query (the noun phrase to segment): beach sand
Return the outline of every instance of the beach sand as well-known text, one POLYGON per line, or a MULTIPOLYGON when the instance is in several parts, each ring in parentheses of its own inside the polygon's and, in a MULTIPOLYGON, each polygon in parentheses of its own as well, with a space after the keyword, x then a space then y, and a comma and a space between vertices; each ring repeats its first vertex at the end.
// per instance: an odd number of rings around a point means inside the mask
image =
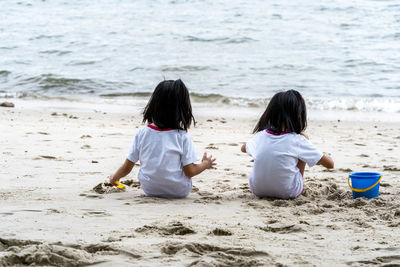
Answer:
POLYGON ((103 184, 125 159, 137 130, 142 126, 139 107, 128 111, 104 112, 100 110, 68 108, 69 101, 57 106, 47 105, 26 105, 22 100, 13 108, 0 107, 0 204, 0 266, 27 264, 68 266, 92 264, 96 263, 100 266, 287 266, 300 265, 337 266, 400 265, 400 148, 400 124, 395 122, 327 120, 310 120, 307 132, 311 140, 321 151, 330 153, 335 161, 335 169, 327 170, 319 166, 305 169, 305 193, 294 200, 261 199, 251 195, 248 184, 248 177, 253 164, 249 156, 240 152, 240 145, 252 138, 250 132, 257 119, 252 113, 260 113, 261 109, 251 112, 243 108, 233 108, 224 113, 202 106, 195 109, 198 124, 190 130, 199 158, 205 150, 217 158, 217 168, 206 171, 193 178, 193 192, 185 199, 171 200, 146 197, 141 189, 136 177, 139 167, 135 166, 131 174, 121 180, 127 184, 126 191, 118 191, 103 184), (383 173, 379 198, 369 200, 362 198, 354 200, 347 184, 347 175, 357 171, 374 171, 383 173))

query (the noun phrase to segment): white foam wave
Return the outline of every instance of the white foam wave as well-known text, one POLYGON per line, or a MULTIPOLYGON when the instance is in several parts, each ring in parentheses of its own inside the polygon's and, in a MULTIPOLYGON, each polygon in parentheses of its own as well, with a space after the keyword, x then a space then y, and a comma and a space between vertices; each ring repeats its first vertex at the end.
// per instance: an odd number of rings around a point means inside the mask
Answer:
POLYGON ((382 97, 378 98, 342 98, 324 99, 312 98, 307 100, 308 108, 316 110, 340 110, 374 112, 400 113, 400 98, 385 98, 382 97))

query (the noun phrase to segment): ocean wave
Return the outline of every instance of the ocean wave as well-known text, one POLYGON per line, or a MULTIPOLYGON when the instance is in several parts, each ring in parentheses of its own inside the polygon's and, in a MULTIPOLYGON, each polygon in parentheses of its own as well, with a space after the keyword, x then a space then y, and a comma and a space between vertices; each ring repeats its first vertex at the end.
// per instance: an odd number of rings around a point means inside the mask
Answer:
POLYGON ((360 26, 359 24, 351 23, 340 23, 339 26, 340 28, 345 30, 355 28, 360 26))
MULTIPOLYGON (((393 112, 397 113, 400 112, 400 98, 387 98, 375 93, 374 95, 370 95, 363 98, 346 97, 338 98, 313 98, 315 97, 306 98, 307 108, 313 110, 326 110, 349 111, 381 112, 393 112)), ((213 93, 208 94, 204 94, 192 92, 190 94, 191 98, 194 103, 208 103, 256 108, 265 108, 268 104, 271 98, 263 98, 231 97, 213 93)), ((124 93, 113 93, 100 95, 103 97, 133 97, 148 98, 151 96, 151 92, 140 92, 124 93)))
POLYGON ((269 70, 276 70, 295 71, 300 71, 305 72, 314 71, 318 70, 313 66, 309 65, 305 65, 295 64, 297 65, 291 64, 278 64, 280 65, 274 64, 276 65, 272 65, 267 68, 269 70))
POLYGON ((389 34, 383 36, 383 39, 398 40, 400 39, 400 32, 398 32, 389 34))
POLYGON ((0 77, 6 77, 11 74, 11 72, 6 70, 0 70, 0 77))
POLYGON ((32 38, 28 39, 30 40, 34 40, 37 39, 35 40, 45 39, 60 38, 64 36, 62 35, 40 35, 36 36, 32 38))
POLYGON ((185 39, 186 41, 193 42, 213 42, 229 44, 236 44, 253 42, 258 41, 254 39, 247 37, 224 37, 208 38, 204 38, 193 36, 186 36, 185 39))
MULTIPOLYGON (((78 96, 82 98, 89 97, 116 98, 149 98, 152 92, 151 88, 142 90, 134 83, 130 82, 119 82, 96 79, 88 79, 65 77, 54 74, 43 74, 36 76, 27 78, 6 70, 0 70, 0 79, 5 81, 9 86, 1 88, 0 97, 49 97, 63 96, 68 97, 70 95, 73 97, 78 96)), ((372 92, 365 92, 364 94, 332 95, 324 97, 308 96, 305 92, 304 96, 307 102, 307 108, 315 110, 337 110, 400 113, 400 97, 388 93, 372 92)), ((220 105, 228 105, 261 108, 265 108, 270 98, 250 94, 246 96, 244 91, 237 95, 231 95, 220 93, 220 91, 204 93, 195 90, 190 93, 193 102, 200 103, 210 103, 220 105)), ((190 66, 177 67, 180 72, 182 68, 198 70, 198 66, 190 66)), ((394 84, 393 91, 398 91, 400 87, 394 84)), ((293 65, 283 65, 280 67, 293 68, 293 65)), ((168 67, 164 67, 164 72, 168 67)), ((230 85, 228 83, 223 86, 230 85)))
POLYGON ((34 88, 29 91, 41 93, 69 93, 76 94, 76 93, 93 94, 96 88, 104 87, 104 84, 90 79, 67 78, 52 74, 41 74, 41 75, 33 77, 21 79, 16 83, 16 87, 23 87, 34 88))
POLYGON ((194 93, 190 93, 191 98, 196 102, 210 102, 212 103, 219 102, 227 104, 231 103, 230 102, 230 98, 222 95, 220 94, 206 94, 194 93))
MULTIPOLYGON (((308 110, 325 111, 343 111, 366 112, 389 113, 400 113, 400 97, 388 97, 378 94, 362 97, 328 97, 324 98, 318 97, 305 97, 307 108, 308 110)), ((215 93, 205 94, 194 92, 190 93, 192 103, 205 104, 210 104, 220 106, 236 106, 261 109, 265 109, 271 98, 243 97, 237 97, 227 96, 215 93)), ((11 98, 15 97, 22 98, 49 99, 59 99, 68 100, 69 98, 74 99, 74 95, 69 92, 63 95, 59 94, 43 94, 36 92, 30 92, 24 91, 17 95, 12 95, 4 90, 0 90, 0 98, 11 98)), ((148 100, 153 92, 147 91, 138 91, 136 92, 115 92, 105 93, 97 96, 93 94, 93 97, 127 99, 148 100)), ((52 87, 62 84, 76 84, 74 83, 82 84, 83 80, 73 79, 51 79, 52 87)))
POLYGON ((18 46, 1 46, 0 49, 6 50, 10 50, 18 48, 18 46))
POLYGON ((166 72, 193 72, 209 70, 215 71, 217 70, 208 66, 200 66, 188 65, 184 65, 186 66, 173 67, 169 66, 165 66, 161 68, 161 71, 166 72))
MULTIPOLYGON (((400 98, 387 97, 377 94, 373 94, 361 98, 353 97, 334 97, 330 98, 328 97, 324 98, 314 97, 305 97, 308 109, 313 110, 349 111, 372 112, 379 112, 400 113, 400 98)), ((221 104, 238 106, 256 108, 265 108, 268 104, 271 98, 258 98, 254 97, 250 98, 246 97, 230 97, 219 94, 206 94, 190 93, 193 102, 208 103, 206 102, 221 104)))
POLYGON ((100 96, 103 97, 111 97, 109 98, 118 97, 150 97, 152 94, 152 92, 133 92, 129 93, 121 92, 116 92, 114 93, 101 94, 100 96))
POLYGON ((137 70, 145 70, 145 68, 141 67, 135 67, 133 68, 132 68, 127 71, 132 72, 133 72, 137 70))
POLYGON ((97 61, 72 61, 68 63, 65 65, 72 66, 88 65, 92 65, 97 63, 97 61))
POLYGON ((61 56, 66 55, 72 53, 72 51, 68 51, 54 50, 43 50, 38 53, 45 54, 54 54, 58 56, 61 56))
POLYGON ((349 59, 344 61, 344 67, 349 68, 363 66, 383 66, 386 64, 379 63, 375 61, 371 60, 359 59, 349 59))
POLYGON ((393 98, 383 97, 376 93, 375 97, 361 98, 348 97, 338 98, 331 98, 326 99, 318 98, 311 98, 307 100, 307 107, 316 110, 343 110, 352 111, 373 112, 377 112, 400 113, 400 98, 393 98))
MULTIPOLYGON (((206 94, 191 92, 190 96, 193 102, 198 103, 217 103, 230 105, 247 106, 258 106, 265 102, 261 99, 257 100, 253 100, 241 97, 230 97, 219 94, 210 93, 212 94, 206 94)), ((116 92, 103 94, 99 95, 102 97, 115 98, 125 97, 142 98, 149 98, 152 94, 152 92, 142 91, 140 92, 116 92)))
MULTIPOLYGON (((208 102, 212 103, 219 102, 229 104, 230 102, 229 97, 224 96, 219 94, 206 94, 194 93, 190 93, 191 99, 195 102, 208 102)), ((151 96, 153 92, 149 92, 143 91, 141 92, 117 92, 102 94, 99 96, 104 97, 112 97, 110 98, 119 97, 139 97, 147 98, 151 96)))
POLYGON ((348 13, 351 12, 355 12, 359 10, 354 6, 350 6, 336 7, 322 6, 318 8, 316 8, 317 11, 321 11, 338 12, 344 12, 348 13))

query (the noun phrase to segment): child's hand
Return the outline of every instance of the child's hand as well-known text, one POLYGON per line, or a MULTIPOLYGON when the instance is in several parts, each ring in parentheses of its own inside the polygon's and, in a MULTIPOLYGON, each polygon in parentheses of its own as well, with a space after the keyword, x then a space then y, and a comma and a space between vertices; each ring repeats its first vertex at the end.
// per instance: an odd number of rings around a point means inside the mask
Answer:
POLYGON ((208 153, 204 152, 202 160, 202 163, 205 164, 205 168, 208 169, 212 168, 216 165, 215 161, 216 159, 211 157, 213 156, 211 154, 208 158, 207 155, 207 154, 208 153))
POLYGON ((213 168, 214 165, 216 165, 215 160, 217 159, 213 158, 212 159, 212 155, 208 156, 207 155, 206 151, 203 155, 201 163, 197 164, 195 163, 189 164, 183 167, 184 172, 187 177, 192 178, 192 177, 197 175, 204 171, 204 170, 213 168))
POLYGON ((112 185, 116 185, 119 181, 119 179, 116 179, 114 175, 110 176, 109 177, 110 182, 112 185))
POLYGON ((244 143, 241 147, 241 151, 244 153, 246 153, 246 143, 244 143))
POLYGON ((302 132, 299 134, 303 136, 308 140, 309 140, 309 137, 306 133, 302 132))

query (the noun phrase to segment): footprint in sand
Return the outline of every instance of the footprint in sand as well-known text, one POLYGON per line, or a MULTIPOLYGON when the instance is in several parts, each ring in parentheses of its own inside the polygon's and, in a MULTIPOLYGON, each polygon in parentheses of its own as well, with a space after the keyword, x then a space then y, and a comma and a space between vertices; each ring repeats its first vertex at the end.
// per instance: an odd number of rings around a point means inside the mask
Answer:
POLYGON ((234 234, 229 230, 224 229, 220 228, 216 228, 210 232, 210 235, 219 236, 230 236, 234 234))
POLYGON ((0 266, 31 265, 38 266, 77 266, 90 265, 103 262, 97 260, 89 253, 84 250, 56 245, 52 245, 34 241, 27 241, 11 239, 4 239, 0 238, 0 266))
POLYGON ((340 189, 336 183, 328 182, 329 183, 324 182, 324 183, 317 181, 313 182, 309 181, 305 186, 305 189, 303 194, 300 196, 303 197, 307 200, 314 200, 318 198, 320 199, 322 197, 327 200, 333 201, 341 203, 343 202, 343 199, 352 199, 351 192, 347 190, 340 189))
POLYGON ((134 188, 140 188, 140 183, 139 181, 135 181, 131 179, 127 180, 121 181, 121 183, 127 186, 134 188))
POLYGON ((399 266, 400 264, 400 255, 396 254, 395 255, 383 256, 377 257, 373 259, 366 259, 364 260, 347 262, 348 265, 353 266, 375 265, 380 266, 399 266))
POLYGON ((87 216, 96 217, 104 217, 111 216, 111 214, 107 213, 109 212, 98 210, 87 209, 83 209, 81 210, 85 211, 83 215, 87 216))
POLYGON ((288 207, 290 204, 291 203, 287 200, 282 200, 276 199, 278 200, 275 200, 272 202, 272 206, 279 207, 288 207))
POLYGON ((342 172, 344 172, 348 173, 353 172, 353 170, 349 168, 339 168, 338 170, 342 172))
POLYGON ((100 195, 88 194, 83 193, 78 196, 83 196, 89 198, 94 198, 103 199, 104 197, 100 195))
POLYGON ((220 148, 216 147, 213 143, 211 143, 206 147, 204 148, 206 149, 217 150, 220 148))
POLYGON ((380 186, 383 187, 390 187, 392 186, 388 183, 380 182, 380 186))
POLYGON ((180 252, 186 254, 190 254, 190 257, 198 258, 188 266, 252 266, 267 265, 275 265, 273 260, 267 252, 239 247, 222 247, 210 244, 202 243, 173 243, 170 242, 161 244, 161 252, 172 257, 180 252))
POLYGON ((210 201, 214 200, 218 200, 222 199, 222 197, 218 195, 213 195, 215 194, 205 191, 198 191, 197 194, 199 194, 201 196, 201 200, 210 200, 210 201))
POLYGON ((395 210, 394 215, 396 217, 400 217, 400 209, 396 209, 398 210, 395 210))
POLYGON ((172 222, 165 226, 161 226, 157 224, 149 225, 145 225, 136 229, 135 232, 140 233, 148 234, 149 233, 158 233, 158 234, 163 236, 178 235, 183 235, 194 234, 195 232, 194 230, 189 227, 184 225, 180 222, 172 222))
POLYGON ((119 238, 111 236, 107 238, 102 240, 102 242, 107 242, 111 243, 114 242, 118 242, 122 241, 122 238, 119 238))
POLYGON ((383 167, 384 171, 389 171, 396 172, 400 171, 400 168, 390 165, 384 165, 383 167))
POLYGON ((47 214, 58 214, 62 213, 62 211, 55 209, 47 209, 47 214))
POLYGON ((266 232, 270 232, 282 234, 293 233, 300 232, 304 232, 304 229, 301 227, 297 225, 293 224, 288 225, 279 223, 276 223, 265 226, 263 226, 257 227, 260 229, 266 232))

